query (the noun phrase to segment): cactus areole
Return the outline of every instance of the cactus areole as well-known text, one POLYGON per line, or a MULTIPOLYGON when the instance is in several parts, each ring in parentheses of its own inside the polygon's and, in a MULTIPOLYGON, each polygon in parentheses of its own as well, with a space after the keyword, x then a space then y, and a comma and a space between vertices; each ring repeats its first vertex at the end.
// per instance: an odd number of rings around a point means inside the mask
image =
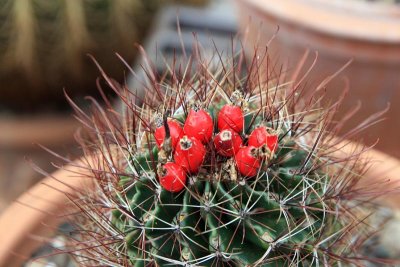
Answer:
MULTIPOLYGON (((242 62, 247 57, 239 56, 229 60, 216 70, 208 69, 209 63, 198 64, 197 71, 186 71, 194 77, 178 79, 179 74, 157 75, 162 80, 154 81, 154 92, 149 92, 142 106, 136 106, 135 94, 121 92, 127 105, 121 114, 107 108, 89 117, 80 112, 83 121, 94 132, 84 144, 85 150, 98 154, 100 166, 93 167, 95 189, 81 198, 82 217, 79 224, 81 237, 74 245, 80 249, 77 258, 86 264, 113 266, 335 266, 350 264, 363 265, 359 247, 368 235, 365 210, 368 204, 363 197, 373 198, 370 188, 364 192, 358 188, 360 165, 353 157, 346 161, 337 161, 330 152, 334 150, 329 138, 336 131, 329 120, 328 112, 334 112, 336 108, 321 108, 319 98, 302 96, 302 86, 292 87, 293 83, 282 83, 278 74, 272 73, 265 79, 260 79, 256 63, 242 62), (246 69, 238 70, 239 66, 250 66, 246 69)), ((194 64, 188 64, 181 73, 194 64)), ((124 90, 122 86, 113 90, 124 90)))

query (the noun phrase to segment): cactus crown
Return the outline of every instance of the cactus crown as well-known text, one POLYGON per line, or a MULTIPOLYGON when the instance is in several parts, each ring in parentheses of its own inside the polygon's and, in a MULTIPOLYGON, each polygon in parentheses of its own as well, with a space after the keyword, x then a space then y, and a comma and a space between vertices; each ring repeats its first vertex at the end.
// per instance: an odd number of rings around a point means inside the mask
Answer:
POLYGON ((159 76, 148 70, 150 83, 143 85, 149 93, 139 106, 134 93, 116 84, 103 73, 105 80, 118 93, 125 106, 119 114, 105 100, 106 108, 95 105, 93 115, 89 117, 78 110, 81 119, 91 130, 85 139, 80 139, 86 153, 96 157, 91 176, 95 178, 95 188, 83 194, 77 203, 82 211, 79 226, 81 236, 74 246, 80 248, 74 253, 81 261, 116 266, 331 266, 337 264, 358 264, 362 261, 358 249, 370 230, 365 222, 367 202, 358 196, 372 194, 371 189, 366 193, 357 185, 362 176, 363 168, 354 155, 342 161, 333 156, 335 141, 332 137, 340 126, 331 122, 338 102, 327 108, 321 108, 323 93, 308 95, 304 84, 294 77, 291 83, 272 63, 268 69, 262 64, 269 64, 268 55, 256 52, 249 62, 241 52, 225 61, 221 60, 216 67, 199 55, 181 68, 170 66, 169 73, 159 76), (211 117, 212 139, 207 138, 207 115, 211 117), (225 134, 221 142, 215 141, 219 132, 229 128, 229 137, 225 134), (222 109, 228 106, 232 112, 223 118, 222 109), (191 143, 192 148, 180 147, 185 140, 191 143), (197 103, 195 110, 191 109, 193 101, 197 103), (202 141, 195 136, 204 133, 202 141), (261 76, 261 69, 268 71, 261 76))

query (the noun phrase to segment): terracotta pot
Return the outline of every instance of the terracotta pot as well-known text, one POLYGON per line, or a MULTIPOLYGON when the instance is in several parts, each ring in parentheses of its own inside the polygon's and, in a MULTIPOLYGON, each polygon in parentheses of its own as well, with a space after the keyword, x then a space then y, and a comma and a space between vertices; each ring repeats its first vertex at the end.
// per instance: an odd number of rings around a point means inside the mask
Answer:
POLYGON ((0 123, 1 127, 0 136, 0 148, 26 149, 31 147, 34 143, 46 146, 53 146, 63 144, 70 144, 74 140, 73 136, 76 130, 80 125, 79 121, 73 117, 68 115, 48 115, 42 116, 39 115, 35 116, 18 117, 12 116, 0 116, 0 123))
MULTIPOLYGON (((39 239, 36 237, 44 236, 48 236, 52 234, 52 229, 56 229, 58 224, 62 221, 67 206, 71 207, 71 199, 66 195, 71 195, 78 190, 89 187, 92 181, 89 178, 83 179, 72 172, 84 173, 82 168, 75 167, 81 163, 77 163, 72 166, 68 166, 63 170, 56 171, 52 176, 45 179, 23 195, 4 212, 0 218, 0 237, 1 241, 0 252, 0 266, 9 267, 19 266, 30 257, 35 248, 43 244, 44 240, 39 239)), ((362 156, 372 159, 372 165, 365 177, 366 184, 370 183, 379 179, 385 180, 388 176, 396 179, 396 184, 400 186, 400 161, 375 150, 372 150, 362 156)), ((400 195, 395 195, 384 199, 385 203, 393 207, 400 208, 400 195)), ((353 150, 355 145, 351 144, 346 146, 338 145, 340 149, 336 152, 336 156, 341 157, 353 150)))
MULTIPOLYGON (((42 145, 58 153, 63 154, 67 153, 66 150, 72 143, 75 143, 74 134, 80 125, 78 120, 66 114, 40 115, 29 115, 21 116, 1 114, 0 117, 0 212, 23 192, 40 180, 43 177, 27 163, 26 157, 46 169, 51 171, 55 169, 50 163, 55 158, 48 152, 37 145, 42 145)), ((68 149, 68 154, 77 156, 80 155, 80 152, 68 149)))
POLYGON ((400 119, 400 52, 400 6, 359 1, 339 0, 334 1, 318 0, 237 0, 240 12, 241 26, 247 33, 246 43, 250 50, 256 45, 265 46, 275 34, 279 25, 279 32, 269 46, 269 53, 276 62, 286 65, 289 70, 299 62, 306 50, 311 49, 306 65, 311 64, 315 57, 314 51, 318 51, 318 57, 316 65, 308 77, 309 83, 315 83, 336 72, 352 58, 353 62, 328 85, 328 95, 336 99, 345 86, 344 77, 348 79, 351 92, 346 96, 343 106, 344 111, 355 106, 360 99, 362 105, 361 110, 347 126, 345 130, 353 128, 365 117, 383 109, 391 102, 391 108, 385 116, 386 120, 368 129, 363 136, 366 143, 373 143, 379 137, 380 141, 376 147, 396 157, 400 157, 400 119))
POLYGON ((51 236, 57 228, 59 224, 65 220, 64 216, 71 212, 71 207, 74 206, 70 198, 72 196, 82 188, 88 188, 92 182, 90 178, 83 178, 86 170, 78 166, 84 166, 80 160, 71 165, 59 170, 50 176, 44 179, 21 196, 0 215, 0 238, 2 245, 0 248, 0 267, 7 267, 20 266, 23 262, 27 261, 32 254, 32 252, 47 241, 45 237, 51 236))

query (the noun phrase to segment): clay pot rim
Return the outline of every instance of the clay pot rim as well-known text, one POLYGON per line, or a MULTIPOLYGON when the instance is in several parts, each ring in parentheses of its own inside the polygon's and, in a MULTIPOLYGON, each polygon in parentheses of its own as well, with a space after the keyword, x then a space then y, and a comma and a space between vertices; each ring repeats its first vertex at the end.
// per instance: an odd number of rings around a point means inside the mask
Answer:
POLYGON ((95 158, 81 158, 51 174, 24 193, 5 210, 0 215, 0 237, 2 245, 0 247, 0 266, 16 267, 21 265, 30 258, 33 252, 47 241, 46 237, 51 236, 56 230, 60 223, 65 220, 65 216, 69 216, 73 211, 75 206, 71 199, 84 188, 89 188, 93 183, 92 179, 86 175, 90 171, 84 166, 96 166, 94 162, 95 158))
POLYGON ((56 146, 60 144, 67 144, 72 142, 74 134, 81 124, 76 118, 67 114, 51 114, 47 115, 15 116, 0 115, 0 123, 1 127, 0 136, 0 148, 24 149, 31 148, 34 144, 38 144, 46 146, 56 146))
MULTIPOLYGON (((86 173, 90 172, 85 167, 88 163, 92 166, 96 166, 97 159, 88 157, 90 158, 81 159, 66 167, 57 171, 44 179, 22 195, 1 214, 0 219, 0 235, 2 244, 0 247, 0 266, 17 267, 29 258, 32 252, 45 242, 36 238, 32 238, 32 235, 41 236, 53 234, 48 229, 56 229, 58 225, 62 222, 67 207, 71 207, 72 202, 69 197, 73 195, 78 191, 84 188, 89 188, 93 183, 92 179, 88 178, 84 179, 86 173)), ((387 177, 393 177, 396 187, 400 184, 400 160, 373 149, 371 149, 362 155, 362 158, 372 160, 373 167, 370 167, 365 175, 368 181, 366 183, 372 179, 382 179, 382 173, 387 177)), ((337 150, 333 155, 339 158, 357 150, 360 146, 351 142, 341 142, 336 146, 337 150)), ((400 196, 392 196, 386 200, 385 204, 394 208, 399 208, 400 196)))
POLYGON ((369 3, 362 1, 338 0, 340 1, 313 0, 237 0, 245 3, 257 13, 262 14, 266 13, 283 21, 305 28, 313 30, 321 34, 331 35, 343 38, 389 44, 396 44, 400 43, 400 33, 399 29, 400 17, 400 6, 390 5, 379 3, 369 3), (371 21, 371 16, 378 18, 371 21), (334 8, 337 12, 333 12, 334 8))

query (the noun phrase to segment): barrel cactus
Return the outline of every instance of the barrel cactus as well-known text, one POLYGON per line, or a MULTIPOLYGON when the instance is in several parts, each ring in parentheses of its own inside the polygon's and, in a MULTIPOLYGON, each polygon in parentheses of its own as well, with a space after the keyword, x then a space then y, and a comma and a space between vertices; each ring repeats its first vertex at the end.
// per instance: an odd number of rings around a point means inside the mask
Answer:
POLYGON ((82 212, 76 219, 79 237, 73 241, 74 254, 81 263, 117 266, 335 266, 350 264, 362 265, 365 259, 359 249, 373 228, 366 220, 375 207, 367 201, 380 191, 359 186, 364 166, 354 153, 344 160, 335 157, 337 140, 333 136, 340 126, 331 120, 338 103, 323 109, 321 90, 307 96, 303 82, 288 82, 275 67, 263 75, 259 73, 262 55, 256 54, 250 63, 242 53, 216 65, 198 53, 195 63, 190 59, 180 72, 174 67, 167 68, 172 72, 163 75, 149 74, 150 85, 145 85, 148 91, 145 99, 135 100, 136 94, 117 84, 102 72, 110 87, 117 91, 125 105, 119 113, 109 105, 105 109, 95 103, 93 114, 89 117, 78 109, 78 113, 89 131, 80 141, 87 154, 95 158, 90 165, 95 185, 80 195, 76 203, 82 212))
MULTIPOLYGON (((104 68, 116 79, 122 80, 124 76, 121 70, 114 66, 120 63, 114 56, 114 52, 121 54, 127 62, 132 62, 136 51, 134 44, 142 40, 148 30, 154 15, 160 6, 172 1, 152 0, 36 0, 0 0, 0 83, 8 85, 1 88, 0 108, 8 108, 20 111, 28 111, 40 109, 43 103, 43 95, 52 100, 47 105, 57 102, 51 107, 56 109, 60 107, 60 103, 66 106, 62 92, 63 87, 72 95, 78 95, 85 96, 88 92, 95 93, 95 79, 98 72, 86 55, 93 54, 101 63, 104 68)), ((204 0, 198 1, 182 0, 178 3, 205 2, 204 0)))

